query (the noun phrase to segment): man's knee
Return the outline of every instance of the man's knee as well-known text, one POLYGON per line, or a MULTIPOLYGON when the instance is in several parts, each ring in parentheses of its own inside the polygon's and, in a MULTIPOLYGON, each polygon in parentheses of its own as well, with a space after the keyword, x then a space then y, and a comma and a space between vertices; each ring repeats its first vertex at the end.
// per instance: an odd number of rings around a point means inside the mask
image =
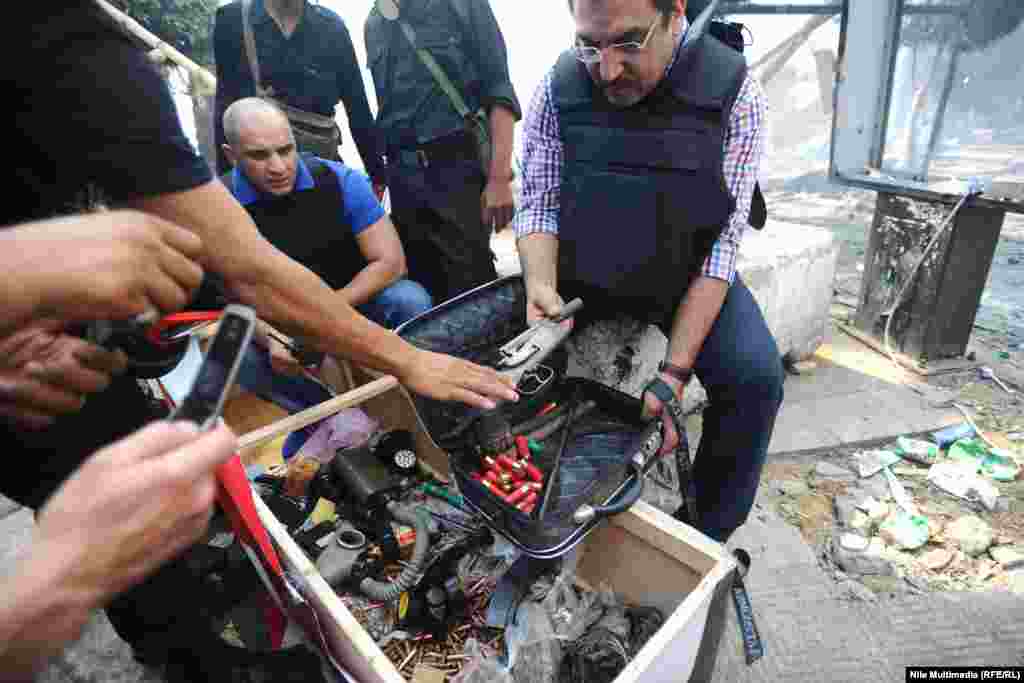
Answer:
POLYGON ((394 327, 430 309, 433 305, 433 300, 429 292, 417 282, 407 279, 401 279, 380 292, 372 302, 373 307, 381 311, 387 326, 394 327))

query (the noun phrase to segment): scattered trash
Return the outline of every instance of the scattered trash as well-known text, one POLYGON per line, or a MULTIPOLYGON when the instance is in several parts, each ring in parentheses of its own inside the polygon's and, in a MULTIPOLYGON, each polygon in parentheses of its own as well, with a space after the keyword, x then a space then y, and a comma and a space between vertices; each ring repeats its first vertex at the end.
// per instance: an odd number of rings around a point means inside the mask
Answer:
POLYGON ((978 369, 980 375, 985 378, 993 381, 1008 394, 1015 394, 1016 392, 1008 387, 996 376, 991 367, 983 366, 978 369))
POLYGON ((969 556, 976 557, 982 554, 991 546, 993 539, 993 532, 990 526, 982 519, 973 515, 968 515, 959 518, 946 527, 946 533, 950 540, 957 544, 962 551, 969 556))
POLYGON ((512 677, 500 664, 497 658, 490 656, 482 648, 476 639, 471 638, 466 641, 463 655, 467 661, 459 674, 452 679, 454 683, 512 683, 512 677))
POLYGON ((911 515, 904 513, 899 513, 886 520, 879 528, 879 536, 888 543, 900 549, 907 550, 914 550, 923 546, 928 542, 930 534, 927 518, 919 515, 911 515))
POLYGON ((892 472, 886 467, 883 472, 889 484, 894 499, 899 507, 903 509, 908 515, 915 516, 919 514, 911 498, 903 486, 892 472))
POLYGON ((790 496, 795 498, 805 494, 809 493, 809 487, 806 482, 799 480, 778 480, 770 482, 769 487, 776 490, 781 494, 790 496))
POLYGON ((864 511, 872 522, 878 524, 885 520, 890 514, 889 506, 885 503, 879 501, 871 496, 860 503, 859 508, 864 511))
POLYGON ((821 477, 841 480, 852 481, 854 478, 854 474, 846 468, 826 462, 820 462, 815 465, 815 474, 821 477))
POLYGON ((947 427, 932 434, 932 437, 940 449, 946 449, 958 440, 972 437, 977 434, 972 425, 966 422, 963 422, 958 424, 947 427))
POLYGON ((870 450, 859 453, 854 456, 860 477, 865 478, 870 477, 879 472, 884 468, 900 461, 900 457, 891 451, 883 450, 870 450))
POLYGON ((938 446, 929 442, 903 437, 898 437, 895 453, 905 459, 925 465, 931 465, 935 463, 939 457, 940 453, 938 446))
POLYGON ((944 491, 960 499, 972 502, 980 502, 987 510, 992 511, 996 508, 999 491, 994 485, 978 476, 973 466, 962 463, 940 463, 932 466, 928 475, 928 481, 944 491))
POLYGON ((948 453, 948 457, 951 462, 960 462, 968 464, 974 467, 976 472, 986 475, 997 481, 1011 481, 1015 480, 1020 471, 1020 466, 1011 454, 996 448, 990 449, 978 439, 961 439, 951 446, 948 453))
POLYGON ((932 571, 940 571, 950 564, 953 558, 953 554, 949 551, 943 548, 935 548, 921 556, 920 561, 925 567, 932 571))
POLYGON ((1009 570, 1024 567, 1024 551, 1018 548, 1011 546, 993 546, 988 549, 990 557, 1001 565, 1005 569, 1009 570))
POLYGON ((856 534, 844 533, 840 538, 840 543, 843 548, 855 552, 862 552, 866 551, 870 543, 869 539, 868 539, 856 534))
POLYGON ((850 575, 894 575, 896 571, 892 561, 885 557, 885 544, 883 540, 876 537, 869 541, 856 534, 847 533, 834 541, 833 550, 833 558, 839 567, 850 575))
POLYGON ((872 528, 874 524, 871 518, 865 513, 859 510, 854 510, 849 522, 849 528, 865 536, 869 536, 872 528))

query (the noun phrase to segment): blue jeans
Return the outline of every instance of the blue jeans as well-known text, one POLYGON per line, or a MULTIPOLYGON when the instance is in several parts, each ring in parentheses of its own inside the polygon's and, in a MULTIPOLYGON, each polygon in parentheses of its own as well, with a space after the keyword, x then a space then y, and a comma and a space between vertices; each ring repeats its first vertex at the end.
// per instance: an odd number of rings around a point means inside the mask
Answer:
POLYGON ((741 279, 737 276, 695 362, 695 374, 707 391, 709 404, 703 413, 703 430, 694 465, 699 521, 698 528, 713 539, 723 542, 745 521, 753 504, 776 418, 783 399, 784 370, 776 343, 755 300, 741 279))
POLYGON ((407 279, 401 279, 386 288, 369 301, 357 307, 358 311, 367 318, 384 327, 392 329, 432 307, 433 303, 431 296, 424 287, 417 282, 407 279))
MULTIPOLYGON (((278 374, 273 371, 267 351, 251 344, 240 365, 237 382, 245 389, 291 413, 296 413, 329 399, 330 395, 323 387, 308 379, 278 374)), ((417 283, 407 279, 402 279, 383 290, 374 298, 356 309, 367 318, 385 327, 392 328, 432 307, 432 299, 425 289, 417 283)), ((288 458, 295 454, 320 424, 315 423, 288 435, 283 448, 283 456, 288 458)))

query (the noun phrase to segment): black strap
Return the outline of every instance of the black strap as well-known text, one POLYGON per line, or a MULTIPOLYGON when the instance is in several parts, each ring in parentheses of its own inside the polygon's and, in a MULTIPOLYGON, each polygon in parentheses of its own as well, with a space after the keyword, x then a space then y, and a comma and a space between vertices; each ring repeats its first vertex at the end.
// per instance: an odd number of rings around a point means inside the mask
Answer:
POLYGON ((683 501, 680 511, 685 513, 686 517, 684 521, 692 526, 696 526, 699 518, 696 503, 696 492, 692 477, 692 462, 690 456, 688 442, 685 437, 685 429, 683 409, 679 401, 671 387, 659 377, 655 376, 646 386, 643 393, 650 391, 662 404, 671 419, 679 437, 679 442, 676 448, 676 461, 680 490, 683 501))
POLYGON ((750 555, 744 550, 738 548, 732 551, 737 563, 737 568, 734 575, 731 590, 743 641, 747 665, 749 666, 764 656, 765 648, 755 621, 750 599, 743 580, 749 570, 751 563, 750 555))

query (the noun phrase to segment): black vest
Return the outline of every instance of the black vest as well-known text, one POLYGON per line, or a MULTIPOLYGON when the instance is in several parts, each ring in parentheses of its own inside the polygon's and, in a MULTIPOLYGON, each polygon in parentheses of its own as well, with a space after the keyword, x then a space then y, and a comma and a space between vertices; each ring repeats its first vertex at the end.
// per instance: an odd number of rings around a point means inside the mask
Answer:
POLYGON ((561 181, 559 239, 559 289, 563 296, 582 295, 585 302, 595 302, 658 324, 669 318, 727 223, 735 205, 723 177, 724 138, 732 105, 747 74, 744 57, 707 34, 685 44, 674 66, 650 96, 629 108, 616 108, 610 105, 570 50, 562 54, 556 66, 552 86, 565 158, 561 181))
MULTIPOLYGON (((344 219, 345 202, 340 179, 324 162, 310 155, 303 155, 302 159, 312 175, 316 187, 306 190, 294 191, 283 197, 264 197, 245 206, 262 235, 273 245, 292 259, 305 266, 321 278, 333 289, 339 289, 347 285, 367 264, 349 224, 344 219)), ((230 188, 231 173, 221 177, 230 188)))

